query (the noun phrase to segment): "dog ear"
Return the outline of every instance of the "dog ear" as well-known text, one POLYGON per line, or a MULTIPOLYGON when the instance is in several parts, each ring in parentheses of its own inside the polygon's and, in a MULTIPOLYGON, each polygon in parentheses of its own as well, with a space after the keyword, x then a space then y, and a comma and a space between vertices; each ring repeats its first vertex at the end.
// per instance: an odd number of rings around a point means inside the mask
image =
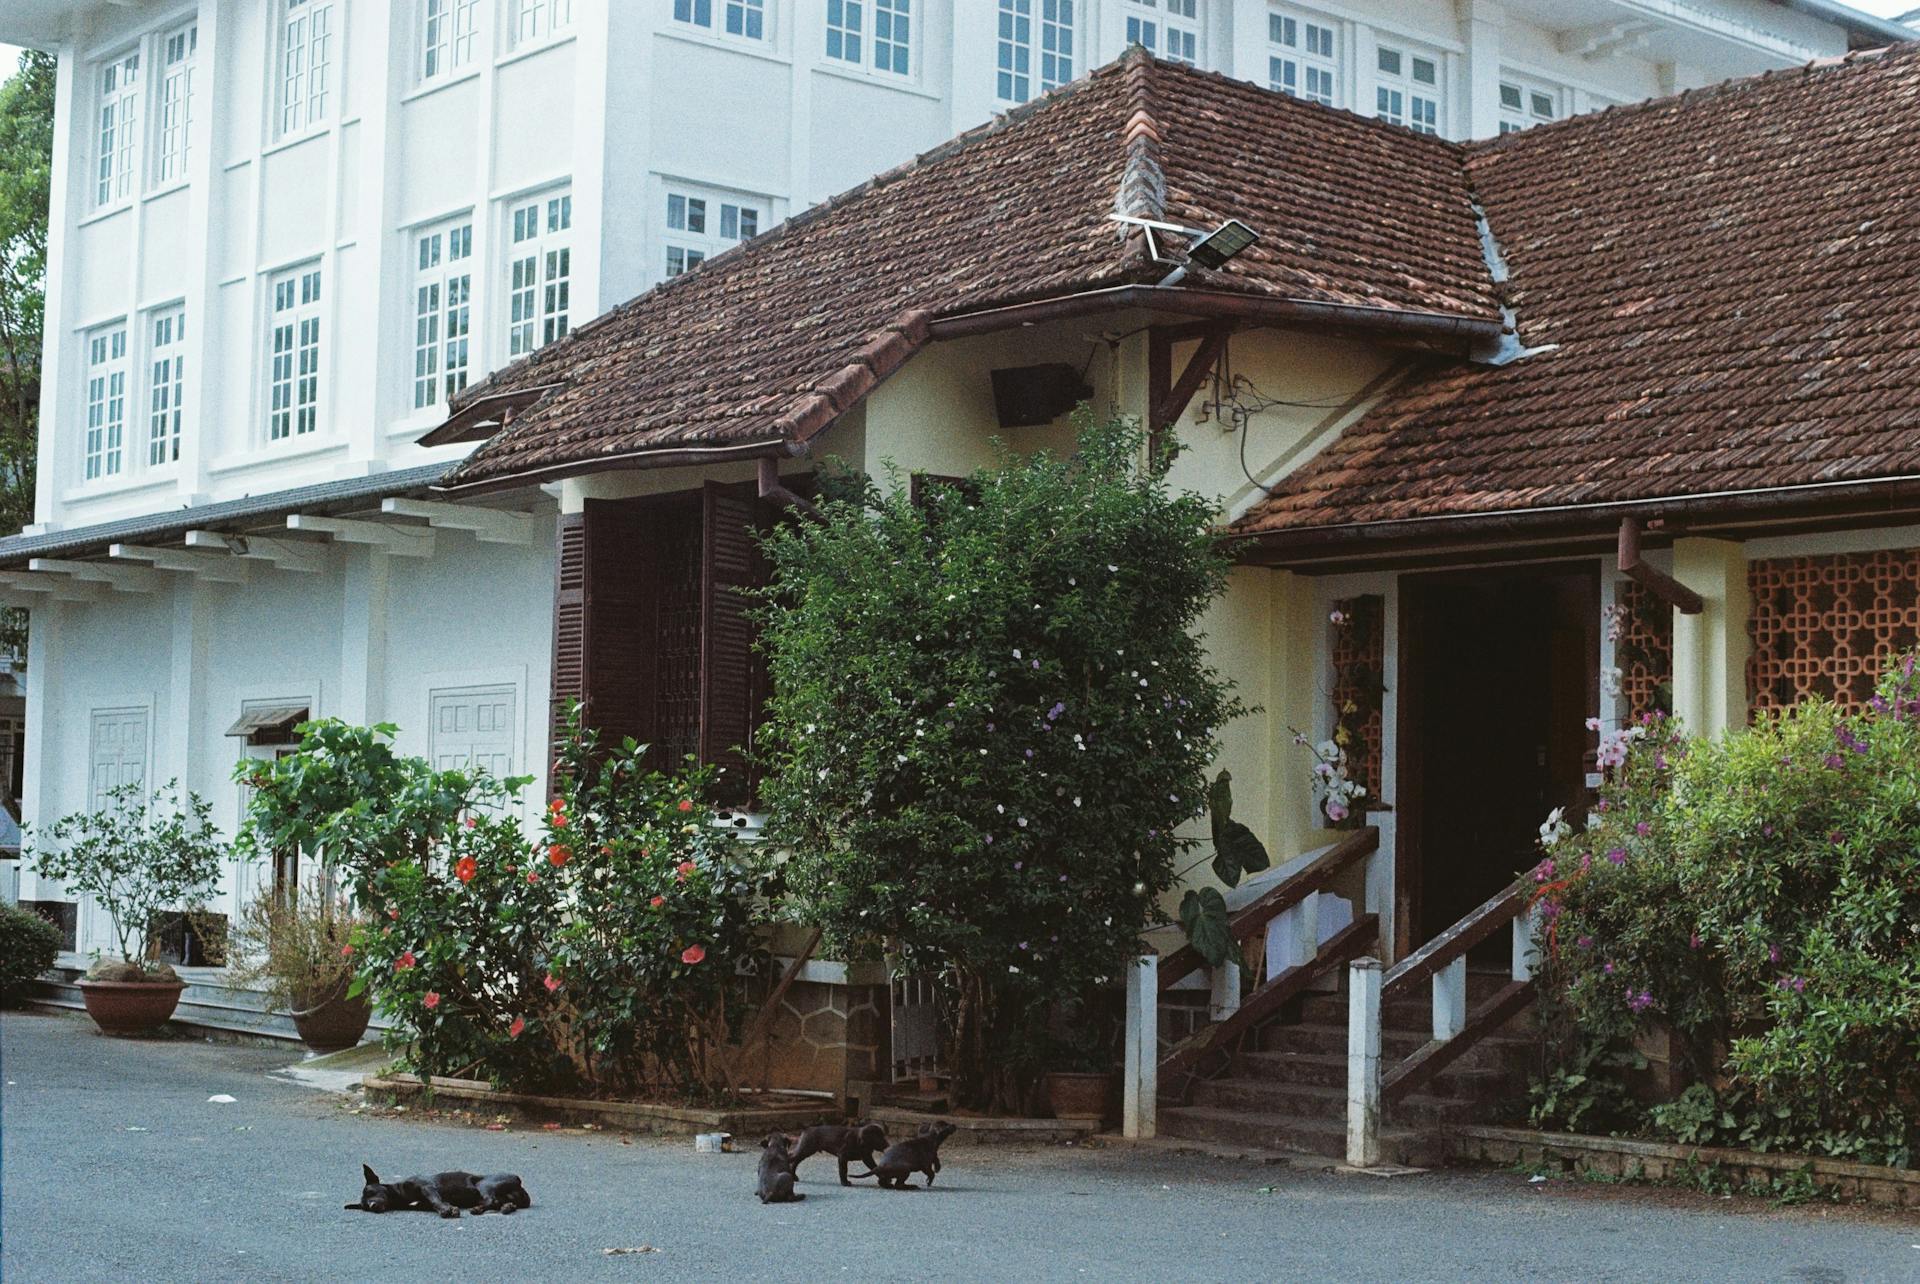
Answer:
POLYGON ((366 1185, 377 1185, 381 1184, 378 1176, 371 1167, 363 1163, 363 1173, 366 1185))

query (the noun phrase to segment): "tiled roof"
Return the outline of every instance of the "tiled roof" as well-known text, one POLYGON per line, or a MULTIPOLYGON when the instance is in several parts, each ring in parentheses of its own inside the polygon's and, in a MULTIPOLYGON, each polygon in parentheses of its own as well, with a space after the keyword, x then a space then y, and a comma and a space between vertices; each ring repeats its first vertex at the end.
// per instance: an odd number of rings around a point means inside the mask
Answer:
POLYGON ((1147 259, 1142 238, 1110 220, 1116 211, 1208 228, 1230 215, 1256 226, 1264 239, 1220 272, 1194 272, 1188 284, 1211 290, 1400 314, 1438 314, 1496 327, 1499 316, 1454 145, 1135 53, 667 282, 468 390, 454 410, 491 395, 552 385, 450 476, 449 487, 591 469, 640 456, 806 440, 859 400, 927 340, 929 319, 1159 279, 1168 269, 1147 259))
POLYGON ((1242 533, 1631 502, 1920 475, 1920 45, 1905 45, 1585 117, 1471 146, 1465 167, 1508 268, 1521 341, 1539 351, 1503 367, 1439 367, 1403 385, 1241 520, 1242 533))

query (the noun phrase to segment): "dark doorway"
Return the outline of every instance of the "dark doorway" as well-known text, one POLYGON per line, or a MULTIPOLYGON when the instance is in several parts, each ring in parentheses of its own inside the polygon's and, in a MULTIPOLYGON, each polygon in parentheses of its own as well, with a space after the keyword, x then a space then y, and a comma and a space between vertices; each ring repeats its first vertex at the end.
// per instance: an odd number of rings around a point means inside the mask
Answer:
MULTIPOLYGON (((1453 924, 1538 860, 1539 827, 1553 807, 1566 807, 1570 822, 1580 824, 1588 798, 1586 779, 1594 738, 1583 725, 1598 709, 1599 583, 1591 566, 1551 565, 1410 576, 1402 581, 1398 754, 1399 808, 1396 861, 1398 950, 1401 955, 1453 924)), ((1497 935, 1488 952, 1505 955, 1504 938, 1497 935)))

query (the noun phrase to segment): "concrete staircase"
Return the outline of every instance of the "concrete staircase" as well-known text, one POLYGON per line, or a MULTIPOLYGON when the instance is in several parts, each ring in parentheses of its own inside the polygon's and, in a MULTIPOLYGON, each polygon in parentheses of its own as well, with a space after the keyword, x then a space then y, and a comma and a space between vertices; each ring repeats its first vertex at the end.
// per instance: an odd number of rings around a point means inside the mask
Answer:
MULTIPOLYGON (((1161 1136, 1345 1158, 1347 1077, 1347 995, 1340 993, 1307 997, 1298 1003, 1297 1019, 1272 1022, 1256 1031, 1222 1076, 1194 1083, 1185 1103, 1172 1098, 1179 1085, 1164 1083, 1157 1126, 1161 1136)), ((1525 1099, 1534 1050, 1529 1016, 1523 1016, 1470 1049, 1426 1086, 1391 1108, 1381 1137, 1384 1162, 1422 1167, 1444 1159, 1447 1126, 1509 1117, 1525 1099)), ((1382 1063, 1397 1064, 1430 1040, 1431 1012, 1428 1001, 1408 999, 1391 1001, 1383 1007, 1382 1063)), ((1495 994, 1509 980, 1504 972, 1468 972, 1469 1005, 1495 994)))

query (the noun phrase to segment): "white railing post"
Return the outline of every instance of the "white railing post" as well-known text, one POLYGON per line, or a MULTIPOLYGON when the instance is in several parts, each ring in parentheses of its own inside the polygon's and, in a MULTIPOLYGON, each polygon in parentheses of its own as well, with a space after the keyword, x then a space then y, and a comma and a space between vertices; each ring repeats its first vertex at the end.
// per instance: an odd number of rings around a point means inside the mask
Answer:
POLYGON ((1380 1163, 1381 1083, 1381 996, 1383 972, 1381 961, 1365 956, 1349 964, 1349 1038, 1348 1042, 1347 1163, 1354 1167, 1372 1167, 1380 1163))
POLYGON ((1532 980, 1535 960, 1537 956, 1536 933, 1539 915, 1538 903, 1523 908, 1512 921, 1512 954, 1511 977, 1514 981, 1532 980))
POLYGON ((1123 1134, 1129 1138, 1153 1138, 1156 1134, 1158 1045, 1157 1022, 1158 994, 1158 957, 1153 955, 1139 957, 1127 969, 1125 1051, 1123 1093, 1123 1134))
POLYGON ((1240 1008, 1242 993, 1242 970, 1237 960, 1230 960, 1211 970, 1210 1018, 1215 1022, 1224 1021, 1240 1008))
POLYGON ((1445 1041, 1453 1038, 1464 1029, 1467 1010, 1467 981, 1466 958, 1462 954, 1432 976, 1432 1038, 1437 1041, 1445 1041))

